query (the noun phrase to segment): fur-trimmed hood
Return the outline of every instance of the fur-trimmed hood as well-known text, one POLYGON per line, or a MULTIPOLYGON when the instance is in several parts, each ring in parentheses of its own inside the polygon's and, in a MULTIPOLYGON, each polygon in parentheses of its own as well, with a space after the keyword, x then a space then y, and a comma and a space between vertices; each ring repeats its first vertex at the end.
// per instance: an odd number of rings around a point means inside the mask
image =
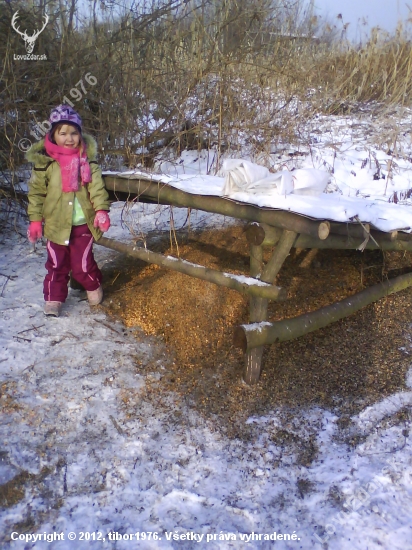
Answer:
MULTIPOLYGON (((27 152, 25 157, 28 161, 33 163, 37 166, 45 166, 52 161, 51 157, 47 155, 44 145, 45 140, 42 139, 31 146, 27 152)), ((97 143, 91 135, 87 134, 82 134, 82 138, 87 146, 87 157, 89 161, 95 161, 97 157, 97 143)))

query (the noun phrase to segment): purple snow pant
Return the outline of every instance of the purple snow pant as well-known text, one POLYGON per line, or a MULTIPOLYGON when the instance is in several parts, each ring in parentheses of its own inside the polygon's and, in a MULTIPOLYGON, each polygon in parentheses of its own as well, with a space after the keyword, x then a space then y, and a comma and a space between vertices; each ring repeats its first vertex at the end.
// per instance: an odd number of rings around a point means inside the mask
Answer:
POLYGON ((48 272, 45 278, 43 290, 45 301, 52 301, 65 302, 68 294, 68 284, 71 270, 74 279, 79 283, 88 291, 96 290, 101 285, 102 275, 94 259, 92 250, 93 242, 93 237, 87 224, 77 226, 73 226, 70 237, 69 243, 67 246, 54 243, 48 240, 47 245, 48 257, 45 266, 48 272))

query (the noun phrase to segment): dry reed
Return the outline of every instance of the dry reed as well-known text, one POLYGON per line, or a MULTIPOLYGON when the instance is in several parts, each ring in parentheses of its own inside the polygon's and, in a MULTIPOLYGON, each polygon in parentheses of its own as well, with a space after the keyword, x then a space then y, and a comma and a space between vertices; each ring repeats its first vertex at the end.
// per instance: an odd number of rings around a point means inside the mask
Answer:
MULTIPOLYGON (((150 164, 165 146, 174 146, 176 156, 185 147, 214 150, 214 170, 218 167, 222 153, 239 154, 245 146, 251 156, 263 158, 270 153, 270 144, 293 142, 301 126, 316 113, 335 113, 356 111, 360 104, 373 101, 382 106, 410 106, 412 98, 411 79, 411 45, 409 31, 400 25, 392 35, 374 29, 364 46, 356 46, 325 25, 321 26, 311 12, 305 11, 303 2, 258 0, 221 0, 217 2, 188 2, 182 7, 174 0, 139 4, 139 12, 129 7, 82 16, 75 1, 68 2, 68 11, 55 4, 48 5, 50 22, 36 44, 39 53, 47 53, 47 62, 14 61, 13 54, 25 52, 21 39, 11 27, 12 10, 8 1, 0 0, 3 16, 0 22, 0 31, 5 38, 0 46, 2 60, 0 134, 1 149, 0 166, 3 173, 0 183, 0 203, 15 197, 18 185, 15 173, 24 160, 18 145, 20 139, 29 137, 35 124, 46 119, 51 107, 62 101, 87 73, 94 74, 98 84, 89 88, 79 101, 74 102, 84 119, 86 129, 97 136, 103 166, 120 168, 125 165, 150 164)), ((16 3, 23 25, 31 29, 43 14, 44 5, 30 9, 24 2, 16 3)))

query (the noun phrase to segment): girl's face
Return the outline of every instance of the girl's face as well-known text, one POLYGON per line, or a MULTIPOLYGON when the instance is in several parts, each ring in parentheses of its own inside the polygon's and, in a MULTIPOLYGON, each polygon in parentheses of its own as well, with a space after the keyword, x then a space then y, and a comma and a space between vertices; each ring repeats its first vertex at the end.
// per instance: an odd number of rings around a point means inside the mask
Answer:
POLYGON ((70 148, 75 148, 79 147, 81 137, 79 131, 75 126, 68 124, 64 124, 60 129, 56 130, 53 137, 57 145, 60 146, 70 148))

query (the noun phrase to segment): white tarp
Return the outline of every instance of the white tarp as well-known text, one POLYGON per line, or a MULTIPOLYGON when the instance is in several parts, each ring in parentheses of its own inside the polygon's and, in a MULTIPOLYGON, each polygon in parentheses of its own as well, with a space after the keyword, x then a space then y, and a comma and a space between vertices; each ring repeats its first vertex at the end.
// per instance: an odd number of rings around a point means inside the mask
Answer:
POLYGON ((275 173, 270 172, 266 167, 241 159, 228 159, 223 162, 222 172, 225 178, 222 193, 223 196, 229 196, 237 192, 245 192, 253 194, 270 194, 285 195, 292 194, 319 196, 324 192, 330 180, 330 175, 328 172, 315 169, 298 169, 293 171, 285 170, 279 171, 275 173))

